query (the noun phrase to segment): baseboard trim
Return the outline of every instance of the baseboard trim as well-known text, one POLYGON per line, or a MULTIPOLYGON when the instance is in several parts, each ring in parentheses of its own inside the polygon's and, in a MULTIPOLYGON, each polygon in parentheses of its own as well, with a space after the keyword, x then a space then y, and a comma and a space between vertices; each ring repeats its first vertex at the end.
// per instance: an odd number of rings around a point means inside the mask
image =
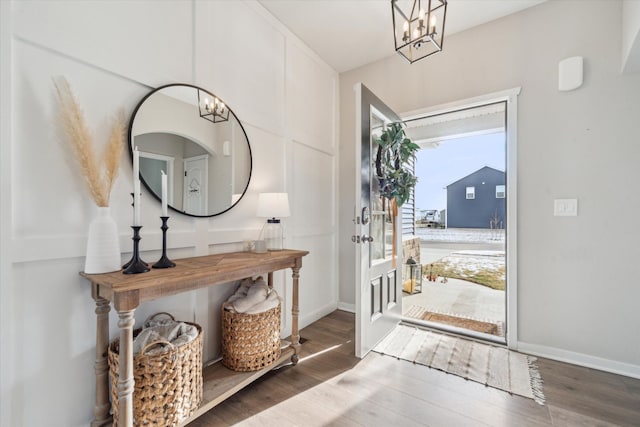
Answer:
POLYGON ((581 366, 630 377, 640 379, 640 366, 598 357, 540 345, 521 342, 518 342, 518 351, 520 352, 581 366))
POLYGON ((339 301, 337 308, 340 310, 352 313, 356 314, 355 313, 355 304, 351 304, 340 302, 339 301))
POLYGON ((310 313, 300 316, 300 329, 301 329, 313 323, 336 310, 337 306, 335 302, 326 305, 317 309, 310 313))

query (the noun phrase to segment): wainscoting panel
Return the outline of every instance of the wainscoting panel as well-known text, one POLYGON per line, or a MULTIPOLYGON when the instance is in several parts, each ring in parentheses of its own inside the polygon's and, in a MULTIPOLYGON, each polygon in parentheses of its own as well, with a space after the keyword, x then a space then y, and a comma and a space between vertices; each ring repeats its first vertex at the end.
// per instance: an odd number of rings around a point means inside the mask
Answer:
MULTIPOLYGON (((335 199, 336 137, 335 73, 296 39, 295 57, 288 58, 286 48, 295 37, 255 2, 153 1, 14 2, 8 7, 2 1, 2 71, 1 87, 3 112, 2 124, 10 123, 10 132, 1 130, 2 164, 0 183, 2 187, 2 263, 1 334, 7 345, 0 346, 3 381, 0 399, 0 425, 49 425, 54 418, 60 426, 87 426, 93 417, 95 341, 95 315, 88 282, 77 274, 84 266, 88 226, 96 211, 67 142, 56 127, 57 105, 52 79, 64 76, 72 86, 100 153, 108 139, 113 115, 122 107, 127 123, 135 106, 154 86, 180 82, 198 84, 221 96, 237 114, 250 140, 253 159, 252 179, 244 198, 230 211, 212 218, 193 218, 169 211, 168 256, 174 259, 242 249, 244 240, 257 240, 265 218, 256 217, 257 196, 262 192, 289 192, 293 216, 287 220, 288 246, 311 251, 301 269, 300 324, 301 328, 337 307, 335 199), (314 110, 296 117, 295 123, 286 115, 308 97, 314 97, 314 110), (288 70, 295 70, 296 92, 287 93, 285 86, 288 70), (50 399, 63 382, 72 392, 58 399, 50 399), (296 134, 302 142, 293 143, 290 135, 296 134)), ((181 319, 197 321, 205 328, 204 357, 208 360, 219 353, 219 307, 234 290, 233 283, 144 303, 134 313, 139 326, 149 314, 167 310, 181 319)), ((111 195, 111 214, 118 227, 123 262, 131 256, 132 166, 127 144, 111 195)), ((153 263, 161 256, 160 202, 142 188, 142 258, 153 263)), ((276 288, 285 300, 283 334, 291 327, 291 270, 274 274, 276 288)), ((117 337, 117 314, 110 312, 110 337, 117 337)))
MULTIPOLYGON (((305 325, 313 322, 337 308, 337 289, 335 245, 335 239, 332 234, 292 237, 290 246, 295 249, 302 249, 311 252, 303 259, 300 274, 300 293, 299 297, 300 307, 300 322, 305 325)), ((291 288, 291 271, 286 271, 287 289, 291 288)), ((290 302, 291 296, 287 293, 287 306, 291 307, 290 302)), ((290 320, 290 308, 287 308, 287 316, 290 320)))
POLYGON ((292 217, 289 222, 295 231, 296 235, 309 235, 334 232, 335 226, 335 202, 336 198, 335 157, 301 143, 294 141, 292 145, 292 174, 294 178, 291 184, 290 197, 291 201, 292 217))
POLYGON ((202 1, 196 3, 195 19, 198 36, 195 40, 196 52, 196 80, 229 103, 231 107, 241 120, 246 120, 270 132, 280 135, 285 135, 285 36, 264 19, 248 3, 233 1, 202 1), (236 19, 228 19, 231 15, 236 19))
MULTIPOLYGON (((193 47, 193 3, 188 1, 171 2, 95 1, 68 2, 56 1, 14 2, 14 32, 18 37, 49 48, 63 55, 78 59, 93 66, 154 86, 170 82, 186 82, 192 79, 193 47)), ((100 92, 96 89, 106 86, 96 85, 95 96, 100 92)))
POLYGON ((337 93, 335 72, 319 62, 312 53, 291 40, 287 45, 287 57, 288 61, 287 76, 287 95, 290 102, 288 106, 288 121, 291 125, 290 130, 290 135, 293 140, 302 141, 317 149, 331 154, 335 154, 335 145, 336 123, 334 111, 330 106, 336 105, 336 99, 337 93))

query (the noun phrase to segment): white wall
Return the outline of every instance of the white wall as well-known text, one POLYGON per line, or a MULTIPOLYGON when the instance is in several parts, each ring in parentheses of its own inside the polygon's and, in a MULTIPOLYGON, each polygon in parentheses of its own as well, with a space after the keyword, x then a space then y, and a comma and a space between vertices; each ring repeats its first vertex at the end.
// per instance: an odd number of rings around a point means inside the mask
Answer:
MULTIPOLYGON (((622 5, 620 1, 548 1, 525 11, 446 38, 444 52, 411 65, 398 55, 340 75, 340 236, 352 235, 354 164, 354 83, 361 81, 397 112, 405 112, 520 86, 522 90, 518 102, 517 192, 518 196, 518 347, 523 350, 640 377, 640 344, 635 329, 640 323, 640 288, 636 282, 639 273, 637 219, 640 208, 640 194, 634 189, 640 181, 640 120, 640 74, 620 74, 622 5), (580 89, 570 92, 557 91, 558 61, 575 54, 585 57, 585 83, 580 89), (553 201, 557 198, 578 198, 579 217, 553 217, 553 201)), ((343 238, 340 243, 340 304, 354 304, 352 244, 343 238)))
MULTIPOLYGON (((176 258, 242 249, 242 240, 257 239, 263 220, 254 216, 258 192, 289 191, 292 215, 287 221, 287 246, 311 251, 303 261, 300 298, 301 326, 308 324, 337 307, 336 204, 337 74, 254 1, 214 2, 205 1, 121 2, 1 1, 1 69, 0 194, 1 365, 0 426, 87 425, 92 417, 94 394, 94 307, 87 282, 77 275, 83 267, 87 226, 96 212, 65 143, 58 140, 54 124, 57 110, 51 78, 65 75, 76 93, 99 146, 107 141, 111 116, 122 106, 128 115, 150 89, 166 83, 183 82, 199 85, 227 100, 245 127, 253 153, 253 174, 247 194, 232 211, 207 220, 173 214, 169 224, 169 257, 176 258)), ((217 355, 219 344, 218 308, 234 287, 227 285, 143 304, 136 312, 138 323, 154 311, 167 310, 186 320, 194 319, 205 328, 205 359, 217 355)), ((125 153, 111 197, 111 212, 119 228, 124 261, 130 256, 130 223, 131 161, 125 153)), ((143 257, 150 261, 160 257, 159 202, 146 192, 143 196, 143 257)), ((286 301, 282 311, 291 313, 290 272, 276 274, 276 286, 286 301)), ((111 312, 111 336, 116 337, 116 315, 111 312)), ((286 315, 283 332, 290 329, 290 314, 286 315)))

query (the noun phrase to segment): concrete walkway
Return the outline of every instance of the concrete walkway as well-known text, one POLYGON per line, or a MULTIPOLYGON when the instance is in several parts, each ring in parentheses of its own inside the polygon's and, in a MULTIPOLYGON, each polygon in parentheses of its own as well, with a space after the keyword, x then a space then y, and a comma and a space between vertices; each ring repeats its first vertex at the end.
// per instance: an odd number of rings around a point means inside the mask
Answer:
POLYGON ((448 279, 447 283, 429 282, 425 280, 422 287, 422 292, 414 295, 404 295, 403 300, 403 311, 407 311, 413 304, 425 308, 429 311, 496 323, 505 321, 505 307, 506 303, 504 291, 496 290, 469 282, 457 279, 448 279))
MULTIPOLYGON (((406 294, 403 298, 403 311, 407 311, 412 305, 423 307, 429 311, 496 323, 504 324, 506 309, 506 296, 504 291, 496 290, 467 281, 456 279, 448 279, 448 283, 430 282, 423 280, 422 293, 411 295, 406 294)), ((504 242, 488 241, 482 238, 487 230, 451 230, 422 230, 421 233, 429 233, 429 236, 421 236, 420 259, 423 265, 429 264, 461 250, 504 250, 504 242), (467 241, 425 240, 435 236, 439 238, 438 234, 447 233, 446 237, 456 239, 457 234, 463 233, 467 241), (474 233, 479 237, 475 238, 474 233)))

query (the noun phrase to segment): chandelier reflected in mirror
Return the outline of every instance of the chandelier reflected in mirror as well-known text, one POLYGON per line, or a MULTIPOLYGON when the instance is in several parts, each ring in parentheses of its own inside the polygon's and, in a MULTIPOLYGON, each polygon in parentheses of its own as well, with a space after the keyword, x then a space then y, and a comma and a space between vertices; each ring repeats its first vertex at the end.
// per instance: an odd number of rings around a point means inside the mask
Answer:
POLYGON ((226 121, 229 119, 229 110, 221 100, 214 96, 212 96, 210 100, 208 93, 204 93, 201 97, 201 91, 198 89, 198 104, 200 117, 215 123, 226 121))
POLYGON ((447 4, 447 0, 391 0, 392 10, 395 50, 412 63, 438 52, 442 50, 445 26, 447 4))

